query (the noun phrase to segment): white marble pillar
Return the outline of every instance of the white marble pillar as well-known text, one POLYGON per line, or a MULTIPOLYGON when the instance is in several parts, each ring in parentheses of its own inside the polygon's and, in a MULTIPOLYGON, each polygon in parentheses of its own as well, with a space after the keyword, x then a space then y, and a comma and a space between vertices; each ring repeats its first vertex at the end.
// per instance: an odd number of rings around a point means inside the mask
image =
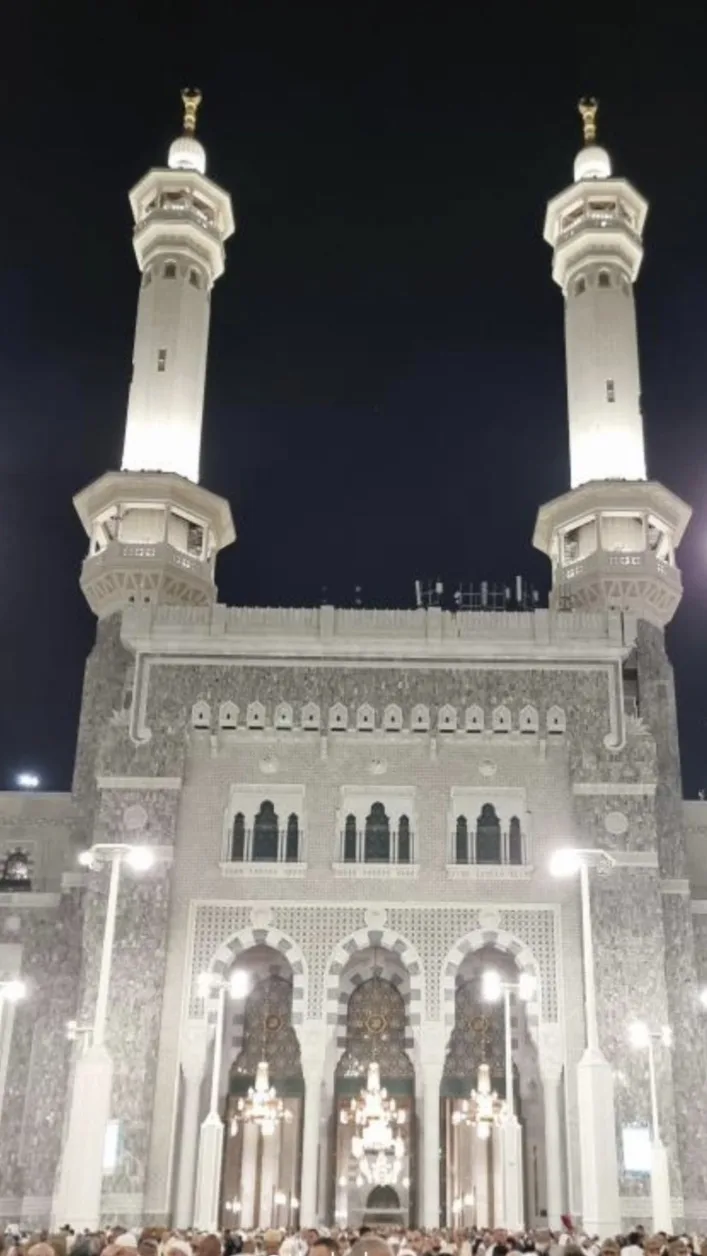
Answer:
POLYGON ((546 1195, 547 1223, 552 1230, 560 1230, 563 1210, 563 1182, 562 1143, 560 1105, 560 1068, 541 1061, 541 1076, 543 1091, 546 1195))
POLYGON ((472 1133, 472 1150, 474 1170, 473 1174, 474 1190, 476 1202, 476 1228, 488 1228, 491 1223, 491 1196, 489 1172, 489 1142, 479 1139, 474 1126, 472 1133))
POLYGON ((322 1107, 322 1092, 325 1074, 326 1046, 326 1027, 322 1021, 306 1021, 299 1030, 302 1067, 305 1085, 300 1198, 300 1226, 305 1227, 316 1226, 318 1219, 317 1214, 320 1140, 320 1123, 322 1107))
POLYGON ((261 1133, 258 1126, 252 1123, 245 1123, 241 1127, 242 1147, 240 1199, 241 1203, 240 1224, 248 1230, 256 1225, 256 1195, 257 1163, 260 1152, 261 1133))
MULTIPOLYGON (((500 1221, 501 1225, 513 1233, 517 1233, 524 1230, 523 1170, 522 1149, 522 1128, 514 1113, 505 1120, 499 1131, 502 1153, 503 1209, 500 1221)), ((496 1168, 494 1163, 494 1181, 496 1168)))
POLYGON ((422 1163, 422 1225, 428 1229, 437 1229, 440 1224, 440 1087, 443 1065, 443 1059, 436 1057, 422 1061, 422 1163))
POLYGON ((275 1204, 274 1197, 279 1188, 278 1174, 279 1162, 279 1149, 280 1129, 276 1128, 271 1135, 263 1135, 260 1180, 260 1196, 259 1225, 263 1228, 275 1227, 277 1223, 275 1215, 275 1204))
POLYGON ((205 1071, 207 1040, 207 1028, 205 1020, 188 1025, 179 1050, 183 1083, 183 1099, 181 1127, 178 1140, 179 1154, 178 1171, 174 1210, 174 1224, 180 1229, 191 1228, 194 1218, 194 1199, 196 1164, 199 1139, 199 1128, 201 1089, 205 1071))

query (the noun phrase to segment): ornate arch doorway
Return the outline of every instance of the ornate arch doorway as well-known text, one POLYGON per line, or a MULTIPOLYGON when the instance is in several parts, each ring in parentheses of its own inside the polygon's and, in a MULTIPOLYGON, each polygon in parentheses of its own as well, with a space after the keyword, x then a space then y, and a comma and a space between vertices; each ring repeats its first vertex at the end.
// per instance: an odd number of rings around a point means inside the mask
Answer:
POLYGON ((398 955, 382 950, 365 952, 355 957, 354 985, 346 1005, 346 1027, 342 1053, 335 1069, 330 1171, 332 1213, 337 1224, 359 1226, 375 1210, 377 1223, 409 1225, 415 1211, 415 1087, 414 1066, 408 1052, 412 1044, 407 1015, 407 975, 398 955), (362 1156, 355 1151, 356 1127, 347 1117, 366 1084, 370 1064, 379 1065, 380 1082, 405 1118, 398 1129, 401 1141, 399 1157, 362 1156))
MULTIPOLYGON (((490 1227, 503 1224, 502 1209, 500 1147, 498 1138, 480 1139, 476 1126, 463 1120, 464 1105, 473 1090, 478 1090, 480 1065, 488 1065, 491 1088, 502 1102, 506 1100, 508 1080, 505 1074, 505 1038, 503 1004, 485 1002, 482 997, 482 973, 492 968, 505 980, 517 983, 519 974, 512 956, 490 945, 468 955, 459 967, 456 980, 454 1025, 448 1043, 441 1087, 442 1115, 442 1145, 441 1206, 446 1225, 490 1227)), ((526 1214, 535 1217, 541 1185, 538 1180, 538 1165, 542 1162, 543 1114, 536 1049, 528 1030, 524 1004, 511 996, 512 1080, 514 1107, 522 1128, 526 1214)))
POLYGON ((225 1115, 226 1141, 222 1187, 221 1223, 223 1227, 265 1228, 296 1225, 299 1202, 304 1088, 299 1042, 292 1024, 292 973, 282 954, 262 945, 243 955, 237 965, 248 973, 251 985, 240 1016, 227 1025, 228 1093, 225 1115), (288 1117, 266 1134, 256 1125, 238 1120, 238 1103, 254 1084, 259 1062, 267 1061, 270 1081, 283 1101, 288 1117))

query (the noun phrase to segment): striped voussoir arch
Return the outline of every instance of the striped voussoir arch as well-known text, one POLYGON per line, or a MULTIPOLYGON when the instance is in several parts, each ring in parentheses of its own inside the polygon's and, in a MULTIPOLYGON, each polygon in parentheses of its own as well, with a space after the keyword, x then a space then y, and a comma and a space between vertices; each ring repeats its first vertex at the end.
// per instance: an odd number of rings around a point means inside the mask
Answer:
POLYGON ((422 1018, 424 995, 423 967, 417 951, 409 941, 391 929, 362 928, 338 943, 332 951, 325 974, 324 989, 324 1020, 329 1027, 337 1027, 337 1037, 343 1032, 346 1016, 346 1003, 352 990, 363 978, 354 965, 348 973, 344 974, 344 970, 356 953, 371 948, 392 952, 397 955, 407 972, 409 987, 408 1025, 412 1028, 419 1026, 422 1018))
POLYGON ((541 995, 540 988, 540 969, 534 955, 524 942, 506 931, 499 929, 478 929, 470 932, 456 942, 450 950, 442 967, 442 995, 445 1026, 448 1032, 454 1027, 456 978, 461 964, 466 956, 487 946, 492 946, 510 955, 514 960, 519 971, 528 973, 536 979, 533 997, 525 1004, 527 1025, 532 1037, 536 1040, 540 1017, 541 995))
MULTIPOLYGON (((362 961, 357 965, 355 955, 341 977, 338 992, 336 1046, 344 1050, 347 1041, 346 1036, 348 1005, 350 997, 354 990, 364 982, 370 979, 372 975, 370 964, 362 961)), ((401 971, 385 972, 385 963, 376 967, 382 970, 381 975, 395 987, 405 1000, 409 990, 409 982, 401 971)), ((415 1046, 409 1018, 406 1027, 404 1046, 410 1050, 415 1046)), ((408 1014, 413 1010, 408 1006, 408 1014)), ((419 1011, 416 1005, 415 1012, 419 1011)))
MULTIPOLYGON (((296 1026, 301 1025, 305 1018, 307 987, 307 973, 306 962, 300 947, 293 939, 278 929, 271 927, 248 927, 240 930, 218 948, 209 964, 209 971, 224 977, 244 953, 257 946, 265 945, 285 956, 291 969, 293 985, 292 1024, 296 1026)), ((208 1001, 207 1011, 209 1022, 215 1020, 218 996, 213 994, 208 1001)))

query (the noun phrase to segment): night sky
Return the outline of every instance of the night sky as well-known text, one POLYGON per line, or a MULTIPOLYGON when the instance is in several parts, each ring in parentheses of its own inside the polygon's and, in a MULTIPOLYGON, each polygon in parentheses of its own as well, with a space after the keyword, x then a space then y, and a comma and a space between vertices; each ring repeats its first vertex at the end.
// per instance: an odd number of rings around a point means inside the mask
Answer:
POLYGON ((621 19, 577 22, 578 6, 360 3, 247 3, 38 4, 28 0, 3 16, 0 337, 0 556, 3 584, 0 774, 7 788, 18 768, 36 768, 48 789, 69 787, 83 667, 95 627, 77 582, 86 539, 71 506, 73 493, 120 463, 138 283, 127 191, 150 166, 163 164, 181 121, 180 88, 193 83, 205 92, 199 127, 213 177, 231 192, 239 225, 214 294, 201 482, 230 500, 240 538, 218 563, 220 599, 231 604, 307 605, 329 598, 351 604, 357 583, 368 606, 412 606, 415 577, 439 575, 451 583, 508 580, 519 572, 547 593, 550 565, 530 545, 536 509, 569 486, 561 293, 552 282, 542 227, 545 201, 569 183, 581 133, 575 100, 587 92, 600 97, 600 136, 620 173, 635 183, 651 202, 637 294, 649 472, 694 505, 694 516, 679 555, 687 592, 668 637, 677 676, 686 795, 706 785, 707 673, 704 644, 707 603, 707 461, 703 453, 707 380, 707 24, 679 2, 657 26, 646 3, 596 7, 621 19))

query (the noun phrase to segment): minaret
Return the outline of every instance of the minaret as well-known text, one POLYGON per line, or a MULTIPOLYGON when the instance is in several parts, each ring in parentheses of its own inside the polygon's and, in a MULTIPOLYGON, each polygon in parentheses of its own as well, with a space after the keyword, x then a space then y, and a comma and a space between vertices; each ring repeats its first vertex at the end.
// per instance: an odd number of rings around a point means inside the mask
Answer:
POLYGON ((235 230, 230 195, 206 176, 206 152, 194 135, 201 93, 185 89, 183 134, 170 146, 167 167, 152 168, 129 193, 134 220, 133 244, 141 274, 122 470, 108 473, 75 496, 75 506, 89 537, 89 552, 82 567, 81 586, 93 611, 101 618, 130 604, 161 603, 203 605, 215 600, 214 568, 217 552, 236 539, 229 504, 198 485, 211 289, 225 269, 225 241, 235 230))
POLYGON ((596 610, 606 608, 632 612, 662 626, 671 619, 683 593, 680 573, 675 564, 675 553, 691 514, 690 508, 661 484, 646 480, 646 471, 634 287, 643 256, 642 234, 648 207, 646 200, 624 179, 612 176, 610 155, 596 143, 597 100, 580 100, 585 142, 574 163, 574 184, 548 202, 543 236, 553 249, 553 277, 564 297, 571 492, 540 508, 533 543, 553 561, 553 605, 596 610))

